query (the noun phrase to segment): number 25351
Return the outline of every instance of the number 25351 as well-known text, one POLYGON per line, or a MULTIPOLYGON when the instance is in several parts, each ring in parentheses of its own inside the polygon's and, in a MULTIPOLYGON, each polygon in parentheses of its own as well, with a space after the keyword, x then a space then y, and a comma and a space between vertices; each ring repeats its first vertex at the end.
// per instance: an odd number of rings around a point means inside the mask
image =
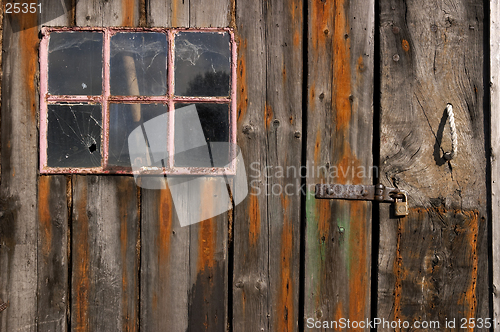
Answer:
POLYGON ((11 13, 17 14, 21 13, 25 14, 30 13, 37 13, 37 12, 41 13, 41 3, 6 3, 5 8, 5 13, 8 14, 13 14, 11 13))

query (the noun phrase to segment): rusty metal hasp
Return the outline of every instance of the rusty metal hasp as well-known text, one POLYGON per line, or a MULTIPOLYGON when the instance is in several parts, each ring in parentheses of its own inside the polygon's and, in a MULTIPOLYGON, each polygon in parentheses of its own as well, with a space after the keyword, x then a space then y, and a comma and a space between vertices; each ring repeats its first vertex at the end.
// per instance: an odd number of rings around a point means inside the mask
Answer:
POLYGON ((315 197, 318 199, 333 199, 356 200, 373 201, 389 203, 395 203, 395 215, 399 217, 408 215, 407 196, 405 191, 395 188, 387 187, 382 184, 372 185, 354 185, 332 184, 316 184, 316 190, 315 197))

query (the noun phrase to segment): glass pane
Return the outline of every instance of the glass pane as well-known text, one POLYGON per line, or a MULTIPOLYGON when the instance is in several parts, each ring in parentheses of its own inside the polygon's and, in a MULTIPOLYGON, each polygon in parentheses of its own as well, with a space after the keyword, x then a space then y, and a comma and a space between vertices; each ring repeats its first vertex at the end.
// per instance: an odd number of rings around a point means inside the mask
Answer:
POLYGON ((202 167, 225 167, 229 162, 229 106, 226 104, 218 104, 199 103, 190 105, 182 104, 176 104, 175 121, 175 133, 174 137, 175 151, 174 159, 175 161, 175 166, 202 167))
POLYGON ((73 32, 54 32, 50 34, 48 60, 48 90, 51 95, 100 95, 102 90, 102 48, 103 34, 99 32, 81 31, 73 32))
POLYGON ((112 95, 152 95, 156 96, 161 95, 165 95, 167 90, 166 85, 167 38, 165 34, 147 32, 145 33, 135 32, 125 33, 118 33, 111 38, 110 79, 110 90, 112 95))
POLYGON ((101 165, 101 134, 102 130, 101 111, 101 105, 77 104, 79 105, 60 104, 62 105, 48 105, 48 138, 47 163, 49 167, 97 167, 101 165))
POLYGON ((141 156, 141 160, 136 160, 135 165, 139 168, 145 166, 151 166, 158 161, 161 168, 161 159, 168 158, 167 145, 168 116, 167 111, 167 106, 162 104, 110 104, 110 111, 109 155, 108 160, 108 166, 115 166, 131 167, 130 154, 135 155, 134 159, 141 156), (137 135, 130 135, 133 131, 142 126, 141 131, 136 131, 137 135), (135 147, 140 147, 140 151, 128 151, 135 147), (136 140, 132 146, 129 146, 129 140, 136 140), (144 147, 149 153, 145 154, 144 147))
POLYGON ((175 38, 175 94, 181 96, 228 96, 230 85, 230 53, 230 37, 228 33, 186 32, 179 32, 175 38))

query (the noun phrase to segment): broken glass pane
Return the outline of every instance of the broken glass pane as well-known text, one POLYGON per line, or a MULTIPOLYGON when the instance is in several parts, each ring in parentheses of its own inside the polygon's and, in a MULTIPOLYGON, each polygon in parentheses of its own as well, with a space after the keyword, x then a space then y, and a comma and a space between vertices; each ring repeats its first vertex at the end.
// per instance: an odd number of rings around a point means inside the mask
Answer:
POLYGON ((157 96, 166 94, 166 78, 167 38, 165 34, 148 32, 128 32, 126 33, 118 33, 111 38, 110 78, 110 89, 112 95, 131 95, 135 96, 140 95, 157 96))
POLYGON ((208 32, 179 32, 175 38, 175 94, 179 96, 228 96, 230 85, 230 68, 231 60, 230 37, 228 33, 208 32))
POLYGON ((137 142, 136 146, 143 146, 150 150, 148 154, 140 154, 147 156, 146 160, 141 160, 141 166, 151 166, 155 159, 163 159, 168 158, 167 147, 167 133, 168 129, 167 118, 167 106, 162 104, 110 104, 110 121, 108 166, 114 166, 131 167, 131 163, 129 151, 129 137, 133 130, 141 126, 146 135, 136 135, 134 139, 139 139, 145 142, 137 142), (146 122, 152 119, 154 120, 150 122, 158 124, 152 130, 146 122))
POLYGON ((175 162, 175 166, 200 167, 225 167, 230 161, 229 144, 216 144, 222 142, 229 143, 229 106, 225 104, 197 103, 189 105, 179 103, 175 105, 176 110, 175 115, 175 128, 174 141, 175 153, 174 158, 175 162))
POLYGON ((79 104, 75 105, 67 104, 50 104, 48 107, 48 132, 47 165, 50 167, 97 167, 101 165, 101 134, 102 130, 101 111, 101 105, 79 104))
POLYGON ((103 34, 99 32, 83 31, 74 31, 72 32, 54 32, 50 34, 48 60, 48 90, 51 95, 100 95, 102 90, 102 48, 103 34))

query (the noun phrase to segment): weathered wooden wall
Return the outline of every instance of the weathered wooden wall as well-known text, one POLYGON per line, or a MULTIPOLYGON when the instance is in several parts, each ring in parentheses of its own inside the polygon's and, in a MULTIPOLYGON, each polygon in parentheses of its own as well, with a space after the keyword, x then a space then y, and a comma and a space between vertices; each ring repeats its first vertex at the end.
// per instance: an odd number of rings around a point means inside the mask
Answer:
MULTIPOLYGON (((64 0, 69 13, 47 22, 46 15, 17 15, 3 21, 1 143, 0 236, 0 298, 10 304, 0 315, 0 331, 305 331, 307 318, 330 321, 342 318, 359 321, 377 317, 393 320, 439 320, 442 324, 449 319, 498 317, 498 247, 496 222, 489 235, 489 172, 491 176, 493 220, 498 220, 498 130, 496 57, 492 56, 491 127, 492 167, 488 170, 489 112, 486 83, 485 3, 475 0, 432 1, 360 0, 208 0, 64 0), (169 190, 139 189, 131 176, 38 175, 38 21, 51 26, 234 27, 238 46, 237 79, 237 141, 245 161, 250 193, 243 203, 227 213, 188 227, 180 227, 169 190), (372 203, 315 200, 313 185, 322 182, 372 184, 379 176, 382 183, 409 191, 410 217, 394 219, 387 204, 372 212, 372 203), (442 156, 450 147, 449 130, 444 110, 447 102, 454 105, 459 144, 457 157, 447 163, 442 156), (279 167, 299 169, 307 165, 308 177, 281 175, 279 167), (488 241, 492 241, 494 257, 489 256, 488 241), (380 172, 371 166, 380 159, 380 172)), ((491 7, 491 54, 497 54, 498 5, 493 0, 491 7)), ((195 213, 210 206, 210 199, 201 195, 199 190, 184 203, 195 213)), ((49 0, 43 6, 59 5, 60 0, 49 0)))

